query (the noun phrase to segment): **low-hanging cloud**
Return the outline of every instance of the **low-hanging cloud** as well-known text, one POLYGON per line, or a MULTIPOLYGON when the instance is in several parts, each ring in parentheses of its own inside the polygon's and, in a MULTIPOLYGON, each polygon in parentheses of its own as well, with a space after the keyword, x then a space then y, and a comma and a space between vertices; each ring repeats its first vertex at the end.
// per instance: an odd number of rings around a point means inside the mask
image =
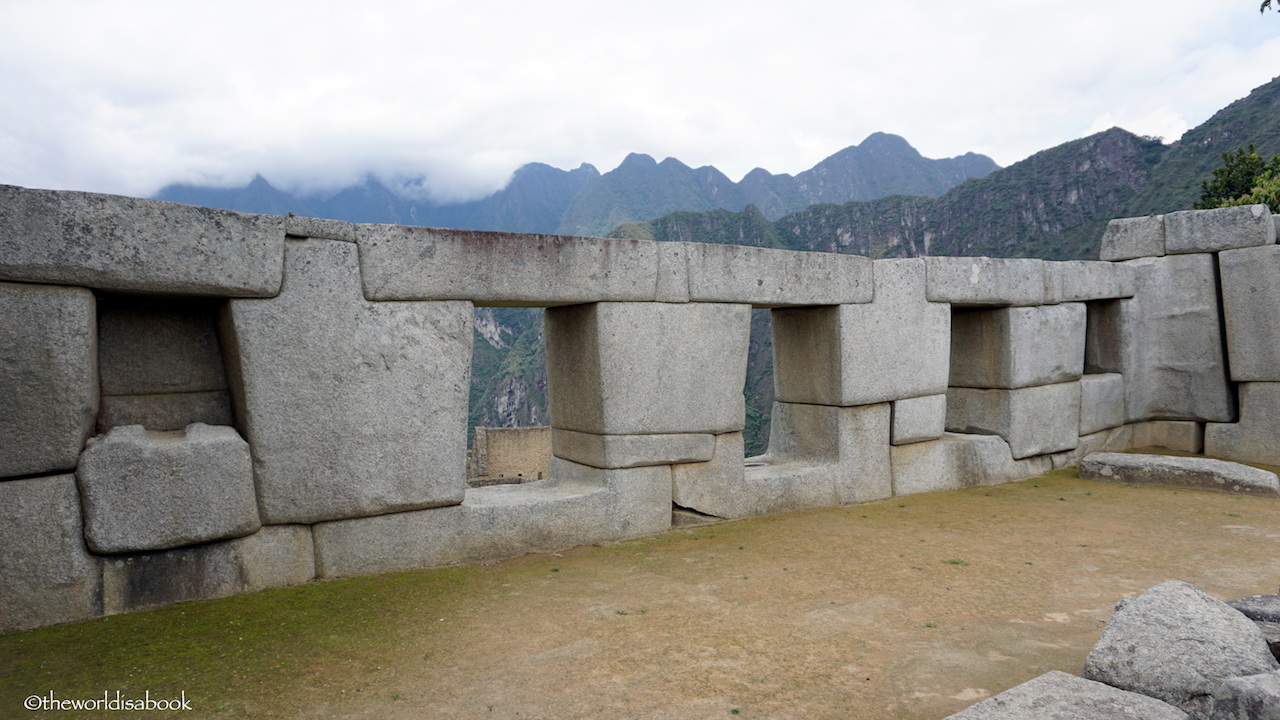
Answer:
POLYGON ((987 0, 961 4, 667 1, 623 4, 560 0, 518 2, 222 3, 202 6, 133 0, 91 3, 16 1, 0 7, 0 183, 145 195, 170 182, 241 185, 259 173, 287 189, 335 189, 371 172, 391 180, 424 176, 426 191, 438 200, 459 200, 496 190, 524 162, 543 161, 567 169, 588 161, 607 171, 631 151, 678 158, 691 165, 714 164, 736 179, 754 167, 795 173, 878 130, 901 134, 931 158, 977 150, 1006 165, 1031 153, 1112 125, 1170 139, 1270 78, 1280 50, 1280 18, 1241 0, 1119 3, 1087 0, 1066 5, 987 0))

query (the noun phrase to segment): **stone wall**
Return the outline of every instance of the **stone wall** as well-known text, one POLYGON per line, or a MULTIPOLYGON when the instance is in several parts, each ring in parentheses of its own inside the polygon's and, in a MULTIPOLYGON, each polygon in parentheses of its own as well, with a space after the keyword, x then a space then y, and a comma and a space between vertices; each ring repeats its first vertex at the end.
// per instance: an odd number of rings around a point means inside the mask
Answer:
POLYGON ((1103 244, 1105 263, 937 257, 895 260, 717 245, 471 232, 252 215, 112 196, 0 187, 0 474, 0 631, 36 627, 196 598, 218 597, 310 580, 493 559, 664 531, 676 506, 719 517, 736 518, 1014 480, 1073 463, 1088 452, 1141 445, 1192 446, 1222 457, 1280 464, 1272 439, 1280 409, 1280 361, 1271 338, 1280 303, 1274 221, 1262 206, 1113 221, 1103 244), (551 458, 544 480, 468 488, 465 435, 475 306, 545 306, 551 458), (751 308, 772 308, 776 398, 767 454, 743 458, 744 388, 751 308))

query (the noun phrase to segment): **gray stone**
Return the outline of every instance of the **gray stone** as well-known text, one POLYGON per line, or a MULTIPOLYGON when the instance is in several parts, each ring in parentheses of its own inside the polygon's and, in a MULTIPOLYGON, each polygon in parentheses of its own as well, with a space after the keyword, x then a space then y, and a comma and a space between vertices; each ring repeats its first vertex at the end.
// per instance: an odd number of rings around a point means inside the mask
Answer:
POLYGON ((712 459, 716 441, 714 436, 709 434, 603 435, 558 429, 552 429, 552 447, 554 455, 579 464, 606 469, 707 461, 712 459))
POLYGON ((1088 261, 1045 262, 1045 303, 1077 302, 1132 297, 1136 290, 1136 282, 1133 270, 1127 266, 1110 262, 1088 261))
POLYGON ((85 536, 90 548, 99 554, 159 550, 248 535, 260 527, 255 496, 249 446, 233 428, 194 424, 181 431, 157 432, 135 425, 116 427, 103 438, 89 444, 80 459, 77 474, 85 515, 85 536))
POLYGON ((690 300, 688 247, 693 244, 682 242, 660 242, 656 244, 657 268, 657 283, 654 300, 660 302, 686 303, 690 300))
POLYGON ((1160 448, 1182 452, 1200 454, 1204 449, 1205 425, 1192 421, 1148 421, 1129 424, 1132 429, 1132 447, 1136 449, 1151 448, 1160 448))
POLYGON ((1179 709, 1159 700, 1074 676, 1060 671, 1052 671, 949 716, 945 720, 1088 720, 1186 720, 1187 714, 1179 709))
MULTIPOLYGON (((658 287, 658 243, 643 240, 587 238, 380 225, 357 225, 365 294, 371 300, 471 300, 480 305, 507 306, 550 306, 602 301, 655 301, 658 287)), ((664 288, 679 284, 667 277, 664 288)))
POLYGON ((1280 623, 1280 595, 1265 595, 1253 596, 1227 601, 1227 604, 1240 612, 1252 620, 1273 623, 1280 623))
POLYGON ((285 217, 284 225, 286 235, 298 237, 356 242, 357 238, 356 226, 351 223, 336 220, 299 216, 291 214, 285 217))
POLYGON ((211 599, 304 583, 315 578, 315 560, 311 528, 301 525, 266 526, 254 534, 236 539, 155 552, 119 555, 104 559, 102 575, 104 612, 109 615, 191 600, 211 599))
POLYGON ((871 302, 874 294, 872 260, 861 256, 815 252, 803 252, 720 244, 687 243, 689 300, 700 302, 748 303, 758 307, 830 305, 871 302))
POLYGON ((1154 485, 1274 497, 1280 494, 1280 481, 1274 473, 1237 463, 1207 458, 1123 453, 1096 453, 1084 458, 1080 464, 1079 477, 1134 484, 1154 485))
POLYGON ((322 577, 349 576, 507 558, 533 552, 551 552, 579 545, 639 536, 669 530, 671 521, 671 472, 668 466, 621 469, 597 469, 554 458, 549 479, 518 485, 502 485, 467 490, 466 502, 457 506, 322 523, 315 525, 317 574, 322 577))
POLYGON ((34 190, 0 185, 0 279, 86 286, 97 289, 185 295, 270 297, 280 289, 284 232, 283 217, 256 215, 157 201, 81 192, 34 190))
POLYGON ((1248 676, 1231 678, 1223 681, 1214 694, 1212 708, 1209 714, 1209 720, 1280 720, 1280 671, 1248 676))
POLYGON ((1131 446, 1132 433, 1131 426, 1124 425, 1098 432, 1081 436, 1075 449, 1058 453, 1051 455, 1053 469, 1061 469, 1075 465, 1083 458, 1095 452, 1119 452, 1128 450, 1131 446))
POLYGON ((311 240, 288 243, 285 289, 275 299, 230 301, 222 326, 239 423, 252 448, 261 517, 266 524, 306 523, 459 503, 465 488, 466 417, 468 404, 473 308, 466 302, 367 302, 361 294, 356 245, 339 241, 311 240))
POLYGON ((1122 375, 1115 373, 1083 375, 1080 380, 1081 397, 1079 434, 1083 436, 1088 435, 1125 424, 1124 379, 1122 375))
POLYGON ((1262 632, 1270 650, 1273 656, 1280 660, 1280 622, 1254 621, 1262 632))
POLYGON ((781 402, 847 406, 864 405, 946 392, 949 365, 951 312, 947 305, 925 301, 925 259, 875 260, 876 298, 869 304, 775 310, 771 313, 776 397, 781 402))
POLYGON ((1118 261, 1146 257, 1165 256, 1165 227, 1163 214, 1143 217, 1137 217, 1111 220, 1106 228, 1101 244, 1100 257, 1101 261, 1118 261))
POLYGON ((996 434, 1007 440, 1015 459, 1072 449, 1076 447, 1080 422, 1080 383, 1077 381, 1009 390, 950 387, 947 394, 947 431, 959 433, 996 434))
POLYGON ((692 303, 688 304, 608 302, 548 309, 544 315, 547 352, 548 394, 552 427, 602 435, 689 433, 717 434, 742 430, 745 420, 743 396, 750 327, 750 306, 743 304, 692 303))
POLYGON ((849 408, 781 403, 775 403, 771 419, 769 453, 751 459, 744 469, 741 433, 717 436, 716 456, 709 462, 673 466, 675 504, 717 517, 738 518, 849 504, 890 497, 892 490, 888 448, 890 429, 890 409, 888 404, 849 408))
POLYGON ((1213 252, 1238 248, 1275 244, 1276 240, 1275 224, 1267 205, 1257 204, 1253 205, 1204 210, 1194 210, 1169 213, 1164 216, 1166 254, 1213 252))
POLYGON ((114 427, 129 425, 141 425, 150 430, 179 430, 193 423, 202 423, 208 425, 233 425, 233 416, 229 392, 224 390, 209 392, 119 396, 104 396, 101 399, 97 425, 98 434, 104 434, 114 427))
POLYGON ((1225 351, 1221 328, 1215 258, 1207 253, 1138 259, 1127 262, 1137 270, 1138 292, 1134 299, 1120 301, 1121 373, 1125 376, 1127 416, 1130 421, 1151 419, 1233 421, 1235 412, 1234 394, 1227 378, 1225 351))
POLYGON ((1147 695, 1178 706, 1194 717, 1205 717, 1221 680, 1272 671, 1279 667, 1254 623, 1233 609, 1183 581, 1167 581, 1148 590, 1139 597, 1122 601, 1085 663, 1083 677, 1147 695))
POLYGON ((920 397, 895 400, 892 405, 892 431, 891 444, 898 445, 937 439, 945 432, 946 410, 946 394, 939 394, 920 397))
POLYGON ((952 315, 950 377, 950 386, 981 388, 1019 388, 1065 382, 1078 379, 1084 371, 1086 308, 1080 303, 1029 307, 957 310, 952 315))
POLYGON ((109 296, 98 301, 99 368, 102 394, 115 396, 226 390, 227 384, 216 328, 217 313, 223 302, 200 299, 109 296))
POLYGON ((5 548, 0 557, 0 633, 35 628, 94 617, 101 614, 101 567, 98 559, 89 553, 84 544, 80 504, 74 475, 55 476, 0 482, 0 547, 5 548))
POLYGON ((0 406, 0 478, 72 470, 87 437, 92 433, 98 406, 95 298, 87 289, 0 283, 0 406))
POLYGON ((1207 423, 1204 433, 1204 450, 1207 455, 1232 460, 1280 466, 1280 445, 1277 441, 1276 429, 1280 426, 1280 383, 1243 383, 1238 386, 1240 401, 1240 418, 1238 423, 1207 423))
POLYGON ((899 446, 890 448, 893 476, 893 494, 897 496, 1005 483, 1043 474, 1052 468, 1052 460, 1046 455, 1016 461, 1012 456, 1008 444, 1002 437, 991 435, 969 435, 948 433, 938 440, 899 446))
POLYGON ((1219 254, 1219 266, 1231 379, 1239 382, 1258 381, 1280 381, 1280 354, 1275 351, 1280 345, 1280 246, 1272 245, 1227 251, 1219 254))
POLYGON ((961 306, 1028 306, 1044 304, 1046 297, 1044 261, 1036 259, 1011 259, 980 257, 935 257, 925 257, 927 272, 926 299, 933 302, 945 302, 961 306))

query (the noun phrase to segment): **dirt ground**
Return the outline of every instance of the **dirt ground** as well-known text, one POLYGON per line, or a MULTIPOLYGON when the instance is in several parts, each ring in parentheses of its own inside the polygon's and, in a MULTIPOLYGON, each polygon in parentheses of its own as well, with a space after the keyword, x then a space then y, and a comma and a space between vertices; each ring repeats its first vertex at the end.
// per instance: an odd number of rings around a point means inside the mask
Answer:
MULTIPOLYGON (((355 630, 335 621, 265 636, 251 656, 227 654, 226 661, 199 674, 212 688, 188 717, 479 718, 777 718, 936 719, 1054 668, 1077 673, 1118 600, 1170 578, 1188 581, 1223 599, 1276 592, 1280 570, 1280 500, 1096 483, 1061 472, 1016 484, 907 497, 870 504, 677 530, 659 536, 485 566, 452 575, 447 592, 407 590, 406 580, 315 584, 291 593, 358 593, 339 616, 368 615, 355 630)), ((0 641, 0 658, 32 667, 41 660, 38 630, 21 653, 0 641)), ((77 675, 79 684, 123 682, 124 669, 104 661, 98 677, 77 675)), ((185 605, 190 614, 234 599, 185 605)), ((211 652, 231 653, 211 638, 204 641, 211 652)), ((181 661, 160 657, 157 667, 181 667, 181 661)))

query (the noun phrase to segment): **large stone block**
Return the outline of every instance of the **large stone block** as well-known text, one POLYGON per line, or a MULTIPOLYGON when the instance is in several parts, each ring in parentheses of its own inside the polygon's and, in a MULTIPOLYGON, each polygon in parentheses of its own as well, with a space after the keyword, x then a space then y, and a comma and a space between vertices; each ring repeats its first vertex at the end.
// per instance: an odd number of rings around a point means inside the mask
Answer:
POLYGON ((1271 245, 1226 251, 1219 254, 1219 267, 1231 379, 1240 382, 1263 381, 1280 381, 1280 297, 1280 246, 1271 245))
POLYGON ((94 296, 88 290, 77 288, 0 283, 0 438, 0 477, 41 474, 73 469, 86 439, 92 432, 98 407, 97 368, 97 343, 94 296))
POLYGON ((775 307, 805 305, 832 305, 870 302, 874 295, 872 261, 865 257, 830 253, 789 251, 765 248, 718 244, 686 243, 688 270, 689 299, 698 302, 719 302, 748 303, 758 307, 775 307))
POLYGON ((74 474, 0 482, 0 547, 4 548, 0 558, 0 633, 34 628, 98 616, 102 613, 102 573, 99 559, 90 554, 84 543, 81 510, 74 474))
POLYGON ((980 257, 947 257, 935 256, 924 258, 927 269, 926 299, 933 302, 944 302, 962 306, 1030 306, 1043 304, 1046 300, 1045 262, 1037 259, 1011 259, 980 257))
POLYGON ((658 284, 658 243, 640 240, 588 238, 381 225, 357 225, 365 295, 372 300, 471 300, 480 305, 503 306, 549 306, 601 301, 655 301, 658 284))
POLYGON ((1035 476, 1052 469, 1052 461, 1047 455, 1016 461, 1011 454, 1009 445, 1002 437, 991 435, 968 435, 948 433, 938 440, 891 447, 890 451, 893 476, 893 492, 895 496, 1004 483, 1035 476))
POLYGON ((1121 367, 1117 369, 1126 377, 1126 410, 1129 421, 1156 419, 1232 422, 1235 415, 1234 395, 1227 378, 1225 348, 1222 336, 1214 255, 1190 254, 1127 261, 1137 272, 1138 292, 1134 299, 1120 301, 1121 367))
POLYGON ((1123 264, 1095 261, 1055 261, 1045 263, 1045 302, 1052 304, 1067 302, 1079 302, 1132 297, 1136 290, 1136 279, 1133 269, 1123 264))
POLYGON ((356 245, 338 241, 313 240, 288 244, 285 288, 276 299, 231 301, 222 324, 239 423, 252 447, 260 510, 264 524, 306 523, 459 503, 463 496, 473 308, 466 302, 367 302, 361 293, 356 245))
POLYGON ((985 388, 1018 388, 1078 380, 1084 368, 1087 308, 1080 303, 1029 307, 957 310, 952 315, 950 386, 985 388))
POLYGON ((225 390, 208 392, 155 394, 151 395, 105 396, 101 398, 97 426, 98 434, 104 434, 114 427, 128 425, 141 425, 150 430, 179 430, 193 423, 201 423, 207 425, 233 425, 233 414, 229 392, 225 390))
POLYGON ((999 435, 1007 441, 1015 459, 1073 449, 1077 443, 1080 420, 1080 382, 1072 382, 1009 390, 1001 389, 950 388, 947 394, 947 428, 949 432, 999 435))
POLYGON ((1179 581, 1167 581, 1148 590, 1138 597, 1122 600, 1085 663, 1083 677, 1119 688, 1148 695, 1179 707, 1194 717, 1206 717, 1222 680, 1267 672, 1278 669, 1261 632, 1250 619, 1195 587, 1179 581))
POLYGON ((1087 435, 1081 436, 1075 449, 1061 452, 1051 455, 1053 469, 1062 469, 1076 464, 1082 459, 1090 454, 1097 452, 1120 452, 1128 450, 1132 447, 1132 425, 1123 425, 1087 435))
POLYGON ((557 458, 553 460, 551 478, 527 484, 494 486, 468 490, 465 503, 456 506, 321 523, 315 526, 317 572, 320 577, 340 577, 508 558, 532 552, 551 552, 579 545, 639 536, 669 529, 671 518, 671 471, 669 466, 599 470, 557 458))
POLYGON ((1167 254, 1201 253, 1272 244, 1276 243, 1276 232, 1273 218, 1267 205, 1258 204, 1253 205, 1204 210, 1194 210, 1169 213, 1164 216, 1165 236, 1165 249, 1167 254))
POLYGON ((1208 458, 1156 455, 1136 453, 1103 453, 1090 454, 1080 463, 1079 474, 1081 478, 1142 485, 1151 485, 1275 497, 1280 496, 1280 482, 1275 473, 1237 463, 1208 458))
POLYGON ((227 384, 216 328, 217 313, 223 302, 200 299, 108 296, 98 300, 99 366, 102 395, 114 396, 214 391, 227 389, 227 384))
POLYGON ((1232 678, 1223 681, 1216 692, 1208 720, 1280 720, 1280 672, 1274 671, 1268 673, 1232 678))
POLYGON ((675 504, 717 517, 740 518, 822 507, 831 507, 883 498, 891 495, 891 473, 889 461, 890 409, 888 404, 850 408, 782 403, 775 403, 771 419, 769 453, 750 460, 744 469, 742 437, 739 433, 717 436, 715 457, 710 462, 675 465, 673 469, 675 504))
POLYGON ((246 297, 270 297, 280 289, 285 220, 279 216, 249 214, 157 201, 91 193, 26 189, 0 185, 0 279, 86 286, 91 288, 165 294, 246 297))
POLYGON ((1280 442, 1276 442, 1280 431, 1280 383, 1241 383, 1239 387, 1241 413, 1239 423, 1207 423, 1204 432, 1204 453, 1210 456, 1238 461, 1280 466, 1280 442))
POLYGON ((210 599, 305 583, 316 577, 311 527, 299 525, 267 526, 251 535, 231 540, 162 551, 114 556, 103 560, 102 585, 104 612, 109 615, 191 600, 210 599))
POLYGON ((587 466, 607 469, 708 461, 712 459, 716 441, 713 435, 692 433, 644 435, 600 435, 553 428, 552 437, 552 450, 555 456, 587 466))
POLYGON ((157 432, 135 425, 116 427, 103 438, 90 444, 81 456, 77 473, 85 514, 85 536, 91 549, 99 554, 159 550, 248 535, 260 527, 249 447, 233 428, 194 424, 181 431, 157 432))
POLYGON ((925 259, 875 260, 876 299, 869 304, 775 310, 771 312, 776 396, 780 402, 854 406, 943 393, 947 388, 951 315, 948 305, 925 301, 925 259))
POLYGON ((1017 686, 950 716, 943 720, 1079 720, 1086 718, 1093 720, 1187 720, 1187 714, 1178 708, 1156 699, 1071 675, 1060 671, 1051 672, 1017 686))
POLYGON ((1163 214, 1150 216, 1110 220, 1106 229, 1101 244, 1100 257, 1101 261, 1118 261, 1146 257, 1165 256, 1165 227, 1163 214))
POLYGON ((1084 436, 1125 424, 1124 385, 1124 376, 1115 373, 1083 375, 1080 380, 1080 416, 1079 435, 1084 436))
POLYGON ((351 223, 330 219, 306 217, 291 214, 285 217, 284 223, 286 235, 306 238, 339 240, 351 242, 357 242, 357 235, 356 226, 351 223))
POLYGON ((1136 449, 1149 448, 1159 448, 1190 453, 1201 453, 1204 449, 1205 425, 1192 421, 1148 421, 1130 424, 1132 431, 1132 447, 1136 449))
POLYGON ((937 439, 945 432, 946 412, 946 394, 939 394, 894 401, 892 405, 892 445, 898 445, 937 439))
POLYGON ((603 435, 690 433, 717 434, 742 430, 745 419, 743 396, 750 327, 750 305, 741 304, 597 303, 549 309, 544 314, 551 423, 554 428, 603 435))

